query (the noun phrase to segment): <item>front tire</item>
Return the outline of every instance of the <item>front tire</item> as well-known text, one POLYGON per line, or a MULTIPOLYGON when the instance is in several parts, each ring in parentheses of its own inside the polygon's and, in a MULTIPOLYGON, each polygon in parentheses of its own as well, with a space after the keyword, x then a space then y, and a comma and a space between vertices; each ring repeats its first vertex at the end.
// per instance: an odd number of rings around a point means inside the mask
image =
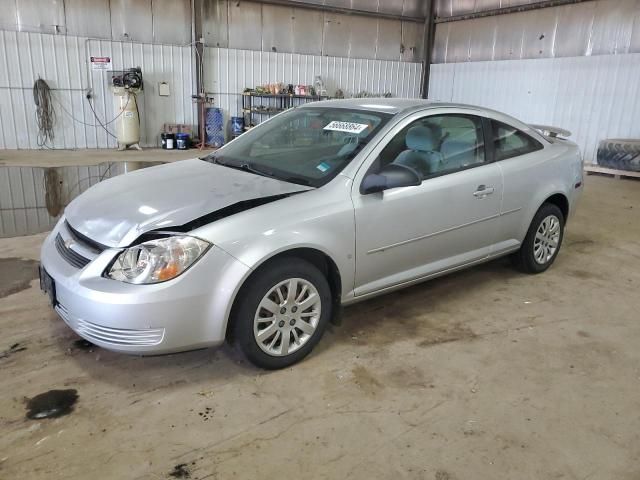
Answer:
POLYGON ((516 268, 525 273, 535 274, 544 272, 553 264, 562 244, 564 232, 564 215, 558 206, 550 203, 544 203, 534 217, 519 251, 514 254, 512 258, 516 268))
POLYGON ((307 261, 295 257, 277 260, 262 267, 245 284, 238 296, 232 318, 235 338, 246 357, 256 366, 267 369, 280 369, 296 363, 308 355, 319 341, 332 315, 331 291, 327 280, 320 270, 307 261))

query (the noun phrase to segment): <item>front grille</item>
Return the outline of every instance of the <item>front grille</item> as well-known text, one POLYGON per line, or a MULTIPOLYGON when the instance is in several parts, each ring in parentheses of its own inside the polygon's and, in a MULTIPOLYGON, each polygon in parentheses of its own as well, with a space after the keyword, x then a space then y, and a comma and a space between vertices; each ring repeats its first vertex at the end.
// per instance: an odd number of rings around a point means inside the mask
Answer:
POLYGON ((86 266, 90 261, 90 260, 71 249, 66 246, 64 240, 60 234, 58 233, 55 239, 55 245, 58 252, 68 263, 77 268, 82 268, 86 266))
POLYGON ((65 225, 70 235, 80 244, 96 253, 100 253, 108 248, 108 247, 104 245, 89 238, 78 231, 71 226, 68 221, 65 221, 65 225))
POLYGON ((81 336, 90 341, 100 344, 99 343, 123 346, 154 346, 161 343, 165 332, 164 328, 154 329, 120 329, 98 325, 76 317, 72 317, 63 305, 57 304, 56 310, 66 323, 81 336))

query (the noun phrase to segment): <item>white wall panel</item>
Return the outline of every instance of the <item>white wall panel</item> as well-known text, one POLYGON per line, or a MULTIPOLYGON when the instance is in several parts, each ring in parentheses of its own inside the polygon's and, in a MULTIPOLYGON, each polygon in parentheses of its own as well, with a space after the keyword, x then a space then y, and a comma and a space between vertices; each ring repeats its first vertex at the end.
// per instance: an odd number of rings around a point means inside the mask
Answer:
POLYGON ((512 115, 527 123, 548 124, 565 128, 573 132, 571 139, 580 145, 586 162, 595 162, 598 142, 605 138, 640 138, 640 54, 575 57, 439 64, 431 67, 429 98, 435 100, 460 102, 492 108, 512 115))
POLYGON ((83 36, 97 38, 111 38, 111 23, 110 0, 64 0, 64 9, 66 24, 66 35, 83 36))
MULTIPOLYGON (((433 57, 435 63, 499 60, 508 60, 520 58, 537 58, 636 53, 640 52, 640 0, 596 0, 497 16, 464 20, 438 24, 436 30, 433 57)), ((464 13, 484 11, 488 9, 536 2, 533 0, 437 0, 436 11, 438 16, 447 17, 464 13)))
MULTIPOLYGON (((141 145, 146 146, 159 146, 159 134, 164 122, 195 124, 195 109, 191 99, 194 86, 192 51, 190 47, 90 39, 78 37, 7 31, 0 31, 0 148, 38 148, 34 101, 31 89, 38 76, 46 80, 53 91, 56 120, 54 148, 106 148, 115 146, 115 141, 98 125, 85 97, 86 89, 91 88, 94 96, 93 104, 101 121, 114 119, 113 99, 108 84, 110 77, 108 72, 90 71, 89 56, 107 56, 112 58, 112 70, 141 66, 145 84, 144 92, 137 97, 141 114, 141 145), (172 96, 158 97, 157 86, 160 81, 169 82, 172 96)), ((113 124, 106 127, 113 131, 113 124)))
POLYGON ((226 116, 241 116, 242 101, 241 94, 244 88, 271 83, 281 82, 285 84, 313 84, 315 76, 321 75, 329 95, 333 96, 338 88, 342 89, 347 98, 365 90, 369 92, 382 94, 389 92, 395 97, 419 97, 422 71, 422 64, 408 62, 350 58, 217 48, 207 48, 205 50, 205 89, 215 97, 216 105, 224 110, 226 116))
MULTIPOLYGON (((424 35, 424 24, 409 20, 376 18, 357 14, 338 13, 249 1, 210 0, 202 4, 201 11, 203 37, 207 45, 214 47, 271 52, 292 53, 386 60, 421 61, 424 35)), ((332 6, 342 5, 343 8, 385 13, 394 13, 399 16, 413 14, 426 8, 427 2, 420 0, 385 0, 380 2, 369 0, 333 0, 332 6)), ((317 5, 329 5, 326 0, 314 0, 317 5)))

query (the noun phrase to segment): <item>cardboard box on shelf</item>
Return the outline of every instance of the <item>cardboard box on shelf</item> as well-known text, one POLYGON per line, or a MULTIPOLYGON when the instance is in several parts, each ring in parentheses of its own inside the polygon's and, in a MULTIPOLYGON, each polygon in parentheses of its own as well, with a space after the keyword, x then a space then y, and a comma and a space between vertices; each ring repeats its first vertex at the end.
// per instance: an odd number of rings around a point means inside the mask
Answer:
POLYGON ((192 126, 185 124, 177 124, 165 123, 163 129, 163 133, 169 133, 173 134, 180 133, 186 133, 192 136, 192 126))

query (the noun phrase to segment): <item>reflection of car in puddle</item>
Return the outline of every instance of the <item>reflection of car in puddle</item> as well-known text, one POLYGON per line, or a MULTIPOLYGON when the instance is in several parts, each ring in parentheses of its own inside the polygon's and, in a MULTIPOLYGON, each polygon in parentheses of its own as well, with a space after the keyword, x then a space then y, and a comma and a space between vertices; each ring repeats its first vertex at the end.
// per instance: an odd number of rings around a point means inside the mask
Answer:
POLYGON ((132 162, 106 162, 95 165, 54 167, 10 166, 0 166, 0 238, 35 234, 51 230, 68 203, 93 185, 105 179, 139 169, 161 164, 165 162, 132 162))

